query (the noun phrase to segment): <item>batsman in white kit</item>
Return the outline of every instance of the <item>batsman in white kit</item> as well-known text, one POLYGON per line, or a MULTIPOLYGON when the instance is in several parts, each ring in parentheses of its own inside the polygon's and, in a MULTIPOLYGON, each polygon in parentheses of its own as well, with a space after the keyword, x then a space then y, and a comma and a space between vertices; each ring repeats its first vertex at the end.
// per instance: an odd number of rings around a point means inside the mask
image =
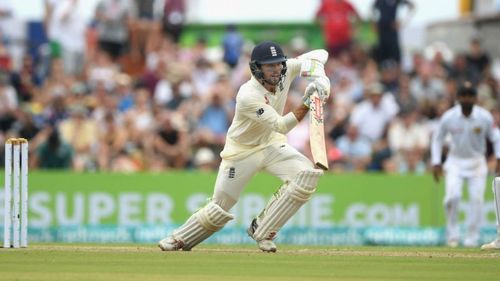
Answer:
POLYGON ((269 172, 282 180, 283 184, 273 196, 259 216, 252 221, 247 232, 257 243, 259 248, 265 252, 276 252, 276 246, 273 241, 281 227, 307 202, 315 191, 319 179, 324 171, 316 168, 309 159, 287 144, 285 135, 301 121, 307 113, 311 104, 311 95, 317 92, 324 102, 330 94, 330 82, 324 71, 324 65, 328 58, 328 53, 324 50, 314 50, 292 59, 287 59, 281 47, 275 43, 267 41, 259 44, 252 50, 250 68, 252 75, 251 79, 240 87, 236 99, 236 109, 234 118, 227 134, 225 146, 221 154, 222 161, 220 165, 214 189, 214 193, 209 203, 197 211, 181 226, 170 235, 159 242, 159 247, 165 251, 183 250, 188 251, 219 230, 234 217, 229 211, 236 203, 242 191, 253 176, 261 170, 269 172), (300 75, 311 80, 304 93, 301 105, 285 115, 283 113, 290 86, 293 79, 300 75))
POLYGON ((451 142, 444 166, 445 176, 445 193, 444 204, 446 216, 446 241, 448 246, 457 247, 460 243, 458 218, 459 204, 462 194, 462 188, 465 180, 468 186, 469 204, 467 216, 465 234, 462 246, 473 247, 478 246, 481 220, 481 211, 483 204, 488 169, 485 155, 487 137, 492 143, 497 161, 496 174, 500 169, 500 132, 490 112, 476 104, 477 94, 471 83, 466 82, 458 88, 457 96, 458 104, 445 112, 439 121, 438 126, 433 134, 431 152, 434 178, 437 182, 442 172, 441 162, 443 142, 447 134, 451 135, 451 142))

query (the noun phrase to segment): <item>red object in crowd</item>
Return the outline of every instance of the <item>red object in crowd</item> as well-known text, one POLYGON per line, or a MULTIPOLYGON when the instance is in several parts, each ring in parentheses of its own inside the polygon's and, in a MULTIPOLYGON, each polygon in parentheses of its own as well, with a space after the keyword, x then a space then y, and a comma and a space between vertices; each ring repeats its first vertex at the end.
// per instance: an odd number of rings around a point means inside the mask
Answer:
POLYGON ((317 18, 321 19, 324 37, 327 45, 329 49, 351 44, 352 37, 351 22, 352 17, 359 17, 355 9, 348 1, 342 0, 323 0, 316 14, 317 18))

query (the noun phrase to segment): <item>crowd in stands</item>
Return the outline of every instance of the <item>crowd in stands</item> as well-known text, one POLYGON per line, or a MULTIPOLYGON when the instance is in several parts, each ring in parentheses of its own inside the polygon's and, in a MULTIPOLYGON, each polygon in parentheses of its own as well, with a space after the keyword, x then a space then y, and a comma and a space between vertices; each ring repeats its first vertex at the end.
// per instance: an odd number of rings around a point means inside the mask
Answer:
MULTIPOLYGON (((163 8, 154 6, 157 1, 100 0, 93 21, 89 25, 81 16, 78 0, 47 1, 45 28, 50 44, 50 60, 39 60, 26 53, 16 68, 10 60, 7 40, 0 40, 0 142, 12 137, 26 137, 30 144, 31 168, 50 169, 71 169, 77 171, 162 171, 170 169, 191 169, 212 170, 217 168, 226 133, 234 113, 235 97, 239 87, 250 78, 249 57, 253 45, 242 37, 235 26, 229 26, 221 46, 207 46, 207 34, 200 37, 194 46, 183 48, 179 42, 182 35, 185 9, 183 0, 168 0, 163 8)), ((449 62, 438 49, 430 56, 421 52, 414 52, 411 69, 404 71, 398 61, 390 59, 378 61, 370 48, 354 43, 331 56, 324 68, 331 81, 332 94, 326 105, 326 130, 329 161, 333 171, 383 171, 389 173, 423 173, 429 170, 429 152, 430 136, 436 121, 445 110, 454 105, 457 85, 466 80, 476 83, 479 95, 479 104, 491 111, 500 123, 500 112, 497 107, 499 89, 498 82, 492 75, 488 56, 483 52, 479 41, 472 40, 469 52, 455 54, 449 62)), ((306 155, 310 155, 308 125, 306 120, 288 134, 290 144, 306 155)), ((286 111, 297 105, 307 84, 307 80, 299 78, 293 83, 286 111)), ((299 37, 282 46, 290 57, 309 51, 307 43, 299 37)))

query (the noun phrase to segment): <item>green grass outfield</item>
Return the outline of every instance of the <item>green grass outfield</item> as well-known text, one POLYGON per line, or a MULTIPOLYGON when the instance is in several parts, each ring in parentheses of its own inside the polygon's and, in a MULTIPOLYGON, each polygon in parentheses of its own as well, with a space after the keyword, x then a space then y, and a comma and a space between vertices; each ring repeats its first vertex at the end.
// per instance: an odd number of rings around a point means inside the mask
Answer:
POLYGON ((0 280, 135 280, 194 280, 198 281, 253 280, 383 280, 482 280, 499 280, 500 272, 500 251, 484 252, 477 249, 462 249, 411 247, 335 247, 281 246, 277 254, 262 253, 253 246, 200 246, 189 252, 162 252, 156 247, 152 245, 33 244, 27 249, 0 249, 0 280))

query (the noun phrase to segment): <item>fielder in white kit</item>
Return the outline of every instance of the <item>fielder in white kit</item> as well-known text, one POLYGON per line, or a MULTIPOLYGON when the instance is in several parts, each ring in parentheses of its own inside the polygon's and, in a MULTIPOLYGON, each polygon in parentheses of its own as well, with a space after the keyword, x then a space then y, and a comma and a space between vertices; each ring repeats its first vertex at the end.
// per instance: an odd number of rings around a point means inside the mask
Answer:
POLYGON ((262 251, 275 253, 276 247, 273 240, 280 229, 315 192, 318 180, 323 171, 315 168, 309 159, 287 144, 285 135, 301 121, 309 110, 311 93, 317 91, 324 102, 328 98, 330 91, 330 82, 324 71, 324 65, 328 58, 328 53, 323 50, 315 50, 304 54, 294 59, 287 59, 280 46, 275 43, 267 41, 259 44, 252 50, 250 66, 252 78, 240 87, 236 100, 236 109, 234 118, 228 132, 224 149, 221 153, 222 161, 219 168, 213 195, 209 203, 196 212, 181 226, 170 235, 159 242, 159 246, 163 251, 189 250, 223 227, 234 216, 228 212, 236 203, 245 186, 256 173, 262 170, 269 172, 282 180, 283 184, 273 196, 261 214, 251 222, 247 232, 255 240, 262 251), (305 91, 302 104, 289 113, 283 116, 284 108, 291 82, 299 75, 306 77, 311 81, 305 91))
POLYGON ((459 203, 462 196, 462 188, 464 181, 468 182, 469 208, 467 216, 465 236, 462 244, 467 247, 474 247, 478 245, 481 216, 481 211, 483 203, 488 169, 485 155, 487 138, 493 143, 494 151, 497 161, 497 175, 500 168, 500 132, 490 112, 476 104, 477 94, 471 83, 465 82, 459 89, 457 93, 458 104, 445 112, 439 121, 438 126, 433 134, 431 152, 434 178, 437 182, 442 173, 441 160, 443 143, 446 135, 451 134, 451 143, 444 167, 445 175, 445 195, 444 202, 446 217, 446 241, 448 246, 455 247, 459 246, 459 228, 458 219, 459 203))

